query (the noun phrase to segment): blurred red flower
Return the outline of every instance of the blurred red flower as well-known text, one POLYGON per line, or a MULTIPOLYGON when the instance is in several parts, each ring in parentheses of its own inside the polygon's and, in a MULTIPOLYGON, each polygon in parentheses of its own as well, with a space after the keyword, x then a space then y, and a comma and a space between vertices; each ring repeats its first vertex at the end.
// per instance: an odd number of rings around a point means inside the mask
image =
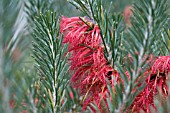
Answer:
POLYGON ((133 10, 132 6, 126 6, 123 13, 124 18, 125 22, 127 25, 131 25, 130 17, 131 17, 133 13, 132 12, 132 8, 133 10))

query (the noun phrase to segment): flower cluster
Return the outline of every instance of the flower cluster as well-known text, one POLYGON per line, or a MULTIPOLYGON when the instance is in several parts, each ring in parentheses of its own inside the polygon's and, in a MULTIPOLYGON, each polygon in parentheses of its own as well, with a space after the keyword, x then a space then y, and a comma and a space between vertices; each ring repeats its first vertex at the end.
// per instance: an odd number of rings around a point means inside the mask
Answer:
MULTIPOLYGON (((80 95, 83 96, 83 108, 85 109, 91 103, 96 102, 101 111, 101 99, 106 100, 106 93, 108 93, 107 84, 106 79, 109 80, 114 90, 114 84, 111 77, 115 77, 116 81, 122 81, 119 77, 119 73, 110 66, 104 55, 104 49, 101 36, 99 27, 92 21, 88 18, 84 17, 71 17, 73 18, 62 17, 60 23, 60 31, 63 35, 64 39, 63 40, 63 44, 68 43, 68 51, 70 54, 69 62, 70 60, 71 85, 78 90, 80 95)), ((139 112, 142 110, 148 113, 151 107, 155 108, 154 103, 154 99, 156 95, 158 95, 159 89, 165 96, 169 95, 167 94, 168 88, 166 82, 168 78, 168 73, 170 73, 170 56, 161 56, 155 59, 152 54, 147 62, 153 61, 152 64, 142 76, 146 78, 145 82, 146 86, 137 96, 134 100, 128 111, 135 112, 139 112)), ((132 62, 133 62, 133 59, 129 57, 132 62)), ((130 76, 126 73, 129 79, 130 76)))
POLYGON ((159 56, 155 61, 154 63, 149 70, 145 73, 144 72, 144 76, 148 74, 146 73, 149 73, 149 75, 146 79, 146 85, 142 92, 138 94, 130 108, 130 109, 132 112, 136 112, 140 113, 140 110, 144 110, 143 111, 148 113, 151 112, 151 107, 155 108, 156 110, 154 103, 154 99, 158 94, 159 91, 165 95, 163 96, 167 96, 168 94, 168 88, 166 82, 168 78, 168 74, 170 73, 170 56, 159 56))
POLYGON ((108 92, 106 78, 109 80, 112 85, 113 85, 112 81, 111 80, 112 76, 116 77, 116 80, 118 80, 118 75, 117 71, 113 69, 105 58, 104 53, 104 48, 102 44, 102 40, 99 27, 93 22, 89 19, 85 17, 71 17, 73 18, 62 17, 60 23, 60 31, 64 36, 63 43, 68 43, 68 52, 70 52, 70 59, 69 57, 70 63, 72 76, 71 77, 71 84, 74 88, 78 89, 79 93, 83 96, 83 108, 86 109, 86 108, 89 104, 89 103, 94 102, 99 106, 97 107, 101 108, 100 102, 103 97, 106 97, 106 92, 108 92))

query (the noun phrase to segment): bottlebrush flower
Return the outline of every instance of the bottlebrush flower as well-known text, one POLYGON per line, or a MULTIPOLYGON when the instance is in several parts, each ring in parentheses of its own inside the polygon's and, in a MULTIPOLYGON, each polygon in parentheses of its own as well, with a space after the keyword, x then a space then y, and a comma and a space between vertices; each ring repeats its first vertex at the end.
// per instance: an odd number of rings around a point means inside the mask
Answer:
POLYGON ((71 85, 78 89, 79 93, 83 96, 84 103, 83 101, 83 107, 85 110, 87 106, 92 102, 96 102, 99 108, 101 107, 100 103, 101 99, 101 97, 106 97, 105 95, 108 91, 107 87, 106 78, 109 80, 112 85, 113 85, 111 78, 113 75, 118 81, 118 72, 113 69, 105 58, 104 53, 104 48, 102 44, 102 40, 100 34, 100 28, 87 18, 74 17, 70 18, 62 17, 60 23, 60 31, 64 36, 63 43, 68 43, 68 50, 70 53, 70 63, 72 76, 71 77, 71 85))
POLYGON ((145 77, 145 74, 150 73, 150 74, 147 78, 145 82, 146 82, 146 86, 141 93, 138 94, 130 108, 132 112, 135 112, 140 113, 140 110, 142 110, 147 113, 151 112, 150 109, 152 107, 156 109, 154 103, 154 99, 158 94, 159 89, 165 97, 166 96, 168 95, 168 88, 166 82, 168 78, 168 74, 170 73, 170 56, 161 56, 157 58, 150 70, 147 71, 149 72, 144 73, 144 75, 145 77))
POLYGON ((96 25, 95 24, 94 28, 90 22, 87 22, 86 25, 84 21, 89 20, 86 18, 82 18, 82 21, 80 18, 82 17, 74 17, 70 18, 62 17, 60 23, 60 33, 61 31, 64 35, 64 38, 63 43, 69 43, 69 51, 72 51, 72 49, 75 53, 75 50, 82 47, 82 45, 89 47, 93 47, 92 48, 101 44, 102 42, 100 34, 100 30, 98 26, 96 25))

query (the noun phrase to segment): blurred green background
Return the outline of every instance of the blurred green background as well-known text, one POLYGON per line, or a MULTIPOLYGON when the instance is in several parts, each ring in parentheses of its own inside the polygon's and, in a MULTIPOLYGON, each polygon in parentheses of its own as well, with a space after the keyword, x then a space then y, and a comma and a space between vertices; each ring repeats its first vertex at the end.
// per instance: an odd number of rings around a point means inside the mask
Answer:
MULTIPOLYGON (((110 9, 110 13, 119 12, 123 12, 126 6, 127 6, 131 5, 133 0, 103 0, 104 7, 105 5, 107 9, 108 8, 110 9)), ((57 8, 61 15, 74 16, 78 16, 78 15, 80 16, 81 14, 75 7, 70 4, 69 4, 67 0, 57 0, 58 8, 57 8), (67 7, 63 7, 65 6, 67 5, 67 7)))
MULTIPOLYGON (((133 3, 133 1, 136 1, 134 0, 103 0, 103 3, 107 8, 110 7, 112 12, 109 13, 119 12, 123 12, 125 8, 133 3)), ((80 15, 80 12, 76 12, 78 11, 70 4, 69 4, 67 0, 56 0, 58 1, 57 5, 58 3, 58 7, 57 9, 61 11, 59 11, 61 15, 74 16, 80 15), (63 7, 61 6, 66 6, 66 5, 70 6, 70 7, 63 7), (68 9, 70 8, 71 7, 71 9, 73 10, 68 9)), ((168 6, 168 13, 170 13, 170 7, 169 9, 170 4, 170 0, 167 0, 168 6)))

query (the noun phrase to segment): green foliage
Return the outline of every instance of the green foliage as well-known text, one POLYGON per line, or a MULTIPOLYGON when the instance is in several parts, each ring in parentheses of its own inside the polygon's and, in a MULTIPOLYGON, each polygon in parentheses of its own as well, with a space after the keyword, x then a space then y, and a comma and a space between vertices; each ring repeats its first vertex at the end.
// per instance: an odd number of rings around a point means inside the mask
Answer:
MULTIPOLYGON (((35 23, 36 27, 34 30, 34 39, 33 43, 34 51, 34 57, 36 61, 36 67, 39 71, 39 73, 41 81, 41 87, 44 87, 45 90, 47 95, 46 96, 47 101, 49 106, 48 111, 49 112, 60 112, 64 110, 64 103, 67 101, 65 97, 65 90, 68 83, 68 80, 66 76, 67 74, 68 68, 69 70, 66 60, 67 62, 67 55, 65 56, 64 54, 67 49, 67 46, 65 45, 64 44, 62 48, 62 39, 60 35, 59 37, 59 26, 56 16, 57 18, 56 13, 51 12, 47 10, 46 15, 40 14, 40 16, 35 19, 35 23)), ((48 108, 43 108, 46 109, 48 108)))
MULTIPOLYGON (((36 37, 35 39, 34 37, 33 44, 34 48, 38 47, 33 51, 38 53, 33 56, 38 58, 36 58, 36 61, 43 64, 40 65, 45 65, 46 67, 43 66, 43 70, 39 68, 38 69, 41 74, 43 73, 50 74, 49 76, 45 76, 49 79, 47 81, 41 82, 40 81, 44 80, 44 76, 39 76, 39 80, 34 82, 37 84, 37 81, 42 90, 37 92, 32 92, 35 93, 34 99, 39 98, 37 99, 41 101, 38 103, 42 103, 41 102, 45 104, 45 107, 40 106, 36 104, 36 108, 40 113, 41 111, 45 112, 49 112, 49 110, 54 107, 53 106, 49 106, 52 102, 47 103, 46 101, 50 100, 50 97, 46 98, 46 96, 49 96, 49 92, 48 92, 42 89, 47 89, 43 87, 52 87, 48 84, 52 84, 52 77, 55 73, 51 73, 52 70, 50 70, 52 61, 51 57, 53 57, 48 54, 52 54, 50 48, 52 47, 47 47, 52 43, 51 40, 47 39, 47 37, 49 37, 48 31, 45 29, 48 29, 54 32, 52 32, 54 36, 50 37, 53 39, 53 37, 58 37, 57 39, 53 40, 53 45, 55 49, 56 49, 55 54, 57 54, 58 61, 56 65, 57 67, 53 71, 57 71, 57 76, 59 76, 61 68, 63 72, 62 72, 63 74, 68 70, 65 66, 64 68, 61 66, 64 66, 66 62, 66 59, 63 59, 63 54, 66 48, 60 51, 63 47, 64 46, 61 46, 62 39, 59 35, 59 29, 58 22, 56 22, 59 15, 64 14, 68 15, 73 13, 69 13, 68 10, 70 11, 74 11, 74 9, 73 8, 69 6, 68 2, 66 2, 66 0, 61 1, 59 0, 51 0, 50 2, 47 0, 43 1, 39 0, 28 0, 30 1, 25 1, 25 4, 26 8, 25 9, 29 19, 31 23, 30 24, 29 30, 30 34, 34 33, 36 37), (44 58, 44 54, 46 54, 47 58, 49 61, 46 60, 46 58, 43 60, 38 60, 40 57, 44 58), (46 36, 42 42, 34 44, 35 41, 40 42, 39 39, 46 36), (49 11, 46 10, 56 11, 57 13, 53 14, 49 14, 49 11), (43 82, 47 82, 45 83, 49 86, 44 86, 43 82), (44 43, 47 43, 46 47, 44 49, 44 43), (32 28, 36 28, 33 32, 32 28), (43 49, 39 48, 40 45, 43 49), (48 68, 47 72, 46 73, 46 68, 48 68), (40 31, 41 33, 37 35, 40 31), (44 97, 44 93, 45 95, 45 100, 44 97), (34 17, 38 16, 38 18, 34 17), (46 35, 44 34, 42 33, 46 33, 46 35), (40 54, 41 56, 38 55, 40 54)), ((58 99, 56 103, 56 104, 60 104, 60 105, 55 105, 56 106, 58 106, 57 111, 58 110, 61 112, 61 110, 59 110, 59 106, 61 107, 61 100, 62 100, 62 104, 64 101, 64 104, 62 110, 69 111, 77 111, 77 107, 78 108, 80 107, 78 103, 79 103, 78 96, 75 96, 76 92, 71 88, 73 90, 70 90, 70 87, 68 83, 67 87, 64 87, 65 82, 69 82, 56 79, 63 83, 61 83, 61 87, 67 88, 63 90, 65 94, 63 94, 65 99, 63 101, 63 97, 58 99), (74 93, 74 100, 70 98, 69 92, 70 93, 74 93)), ((63 80, 69 79, 68 75, 66 75, 68 76, 62 75, 66 77, 63 80)), ((57 93, 56 97, 62 96, 62 95, 57 93)), ((59 85, 56 87, 60 87, 60 83, 56 82, 59 85)), ((62 88, 59 92, 59 89, 58 92, 62 93, 62 88)), ((39 65, 38 63, 35 65, 39 65)), ((29 37, 32 38, 32 36, 29 37)))
POLYGON ((19 92, 15 92, 17 88, 20 85, 16 84, 18 81, 17 71, 21 69, 22 65, 21 63, 23 60, 21 55, 25 52, 21 52, 23 48, 25 48, 27 44, 23 38, 25 35, 25 29, 24 31, 25 22, 23 16, 23 12, 21 11, 22 7, 21 8, 22 2, 18 0, 1 0, 0 3, 0 96, 0 112, 6 113, 10 113, 16 111, 15 106, 16 105, 11 105, 12 102, 16 102, 15 98, 19 98, 18 97, 17 93, 21 94, 19 92))
POLYGON ((47 10, 55 11, 57 12, 57 16, 60 15, 64 15, 62 14, 69 16, 71 14, 79 14, 79 12, 72 7, 71 6, 67 1, 68 0, 25 0, 25 12, 28 14, 29 18, 29 19, 34 20, 35 16, 39 15, 41 11, 42 14, 45 14, 47 10), (71 12, 73 13, 70 13, 71 12))
MULTIPOLYGON (((76 90, 69 85, 69 80, 70 78, 68 73, 69 67, 67 58, 68 54, 66 53, 67 45, 62 45, 62 37, 59 33, 59 24, 58 16, 63 15, 69 16, 82 15, 80 11, 91 19, 93 23, 99 25, 104 47, 105 45, 105 56, 111 66, 119 72, 124 83, 119 83, 115 82, 115 88, 114 91, 108 81, 108 87, 109 91, 108 96, 104 105, 108 105, 108 112, 112 113, 125 111, 131 104, 138 93, 144 88, 145 84, 142 84, 143 80, 142 76, 148 66, 146 62, 149 56, 144 57, 147 54, 152 54, 156 56, 165 55, 169 55, 170 49, 170 18, 167 11, 167 0, 140 0, 134 1, 133 8, 133 14, 130 27, 125 26, 122 14, 114 13, 124 9, 125 4, 129 4, 131 0, 124 1, 122 0, 69 0, 71 4, 75 6, 75 9, 65 0, 0 0, 0 113, 9 113, 26 111, 32 113, 40 113, 77 112, 81 112, 82 108, 81 106, 82 101, 76 90), (129 80, 125 72, 129 72, 130 78, 129 80), (33 51, 28 51, 32 45, 33 47, 33 51), (140 80, 137 84, 136 82, 140 77, 140 80), (33 59, 29 57, 33 54, 33 59), (133 62, 130 61, 132 57, 133 62), (142 85, 138 86, 140 82, 142 85), (28 21, 24 18, 27 17, 28 21), (31 46, 31 41, 33 42, 31 46), (26 12, 27 16, 24 13, 26 12)), ((165 102, 161 103, 162 95, 155 99, 155 103, 160 113, 169 112, 169 96, 167 97, 165 102)), ((91 104, 96 111, 100 111, 96 105, 91 104)), ((93 112, 89 106, 87 112, 93 112)), ((111 79, 115 81, 115 77, 111 79)))
MULTIPOLYGON (((133 101, 134 97, 144 88, 144 85, 140 85, 140 87, 138 87, 143 81, 147 76, 145 74, 145 77, 140 75, 144 75, 145 70, 146 72, 148 62, 146 62, 150 54, 157 55, 158 52, 159 54, 159 49, 157 49, 157 47, 156 43, 160 42, 161 46, 164 47, 166 46, 161 42, 164 37, 161 37, 161 34, 163 27, 166 23, 168 19, 167 18, 166 11, 167 7, 163 4, 166 3, 166 0, 159 1, 157 0, 150 0, 152 1, 145 0, 141 0, 143 1, 137 0, 133 5, 133 15, 131 19, 131 21, 132 27, 129 27, 124 39, 123 40, 123 45, 125 49, 125 53, 129 53, 133 60, 133 62, 129 62, 122 64, 117 64, 120 75, 124 75, 122 76, 124 83, 123 90, 119 85, 118 87, 118 91, 119 89, 121 93, 115 97, 113 98, 117 98, 119 97, 121 98, 116 109, 115 108, 115 112, 119 112, 123 110, 123 111, 130 106, 133 101), (126 71, 130 74, 130 78, 128 81, 125 71, 126 71), (134 93, 131 93, 133 89, 134 93), (123 67, 121 66, 124 65, 123 67), (139 79, 140 76, 140 81, 139 79)), ((126 58, 127 56, 123 57, 126 58)))
MULTIPOLYGON (((169 43, 170 45, 170 34, 168 25, 164 25, 163 29, 162 27, 160 38, 161 37, 159 41, 158 39, 156 43, 155 46, 156 44, 155 48, 156 48, 161 52, 157 53, 160 55, 164 55, 164 56, 169 54, 170 50, 169 43)), ((170 21, 170 17, 167 22, 168 24, 170 21)))
MULTIPOLYGON (((161 1, 155 0, 144 0, 140 1, 140 0, 136 1, 133 5, 133 15, 131 19, 131 27, 128 27, 127 31, 125 31, 121 16, 117 14, 118 15, 111 15, 103 8, 102 4, 102 0, 74 0, 70 2, 77 8, 80 9, 83 13, 87 15, 98 24, 100 28, 104 46, 105 46, 105 55, 109 62, 111 63, 112 67, 117 67, 120 74, 125 84, 115 84, 115 89, 118 94, 114 94, 110 86, 108 86, 112 99, 112 101, 109 100, 109 93, 107 101, 109 106, 110 112, 120 112, 124 111, 129 107, 133 100, 136 96, 144 87, 142 83, 144 79, 141 76, 146 71, 147 63, 146 62, 150 54, 152 54, 156 56, 161 54, 166 56, 169 51, 167 47, 168 37, 165 26, 168 21, 168 17, 166 13, 167 7, 164 3, 166 3, 166 0, 161 1), (126 70, 129 73, 130 77, 129 81, 126 74, 125 75, 126 70), (132 63, 127 55, 127 54, 133 59, 132 63), (126 57, 127 62, 123 62, 126 57), (132 94, 132 89, 134 91, 132 94), (165 52, 164 54, 161 52, 165 52), (108 45, 110 48, 109 50, 108 45), (137 82, 138 79, 138 84, 137 82), (140 80, 139 79, 140 76, 140 80)), ((93 105, 95 110, 99 109, 94 105, 93 105)))
POLYGON ((36 16, 40 14, 40 12, 44 14, 46 11, 47 10, 51 10, 49 9, 54 10, 55 8, 56 3, 55 5, 56 0, 55 2, 55 0, 51 0, 49 4, 49 0, 27 0, 29 1, 25 1, 25 5, 26 9, 25 8, 27 15, 28 13, 29 19, 30 17, 33 21, 35 17, 36 16))
POLYGON ((122 15, 120 14, 114 14, 109 20, 108 18, 109 24, 108 30, 109 29, 106 37, 108 41, 106 41, 109 47, 110 47, 109 52, 109 61, 113 68, 117 68, 115 67, 116 63, 116 62, 120 64, 124 61, 120 61, 124 59, 122 57, 123 49, 122 42, 124 34, 125 26, 122 24, 124 24, 122 15))
POLYGON ((18 15, 19 13, 20 7, 19 2, 20 4, 19 0, 14 1, 12 0, 13 1, 6 0, 8 1, 2 0, 0 2, 1 6, 0 9, 1 7, 0 15, 0 19, 1 31, 2 31, 1 35, 4 37, 7 37, 5 38, 1 38, 2 43, 4 48, 5 44, 9 43, 9 42, 14 34, 15 33, 14 29, 14 25, 17 20, 18 15), (13 11, 13 13, 12 14, 9 12, 13 11), (7 5, 10 4, 12 5, 7 5), (12 22, 11 20, 12 18, 12 22))

